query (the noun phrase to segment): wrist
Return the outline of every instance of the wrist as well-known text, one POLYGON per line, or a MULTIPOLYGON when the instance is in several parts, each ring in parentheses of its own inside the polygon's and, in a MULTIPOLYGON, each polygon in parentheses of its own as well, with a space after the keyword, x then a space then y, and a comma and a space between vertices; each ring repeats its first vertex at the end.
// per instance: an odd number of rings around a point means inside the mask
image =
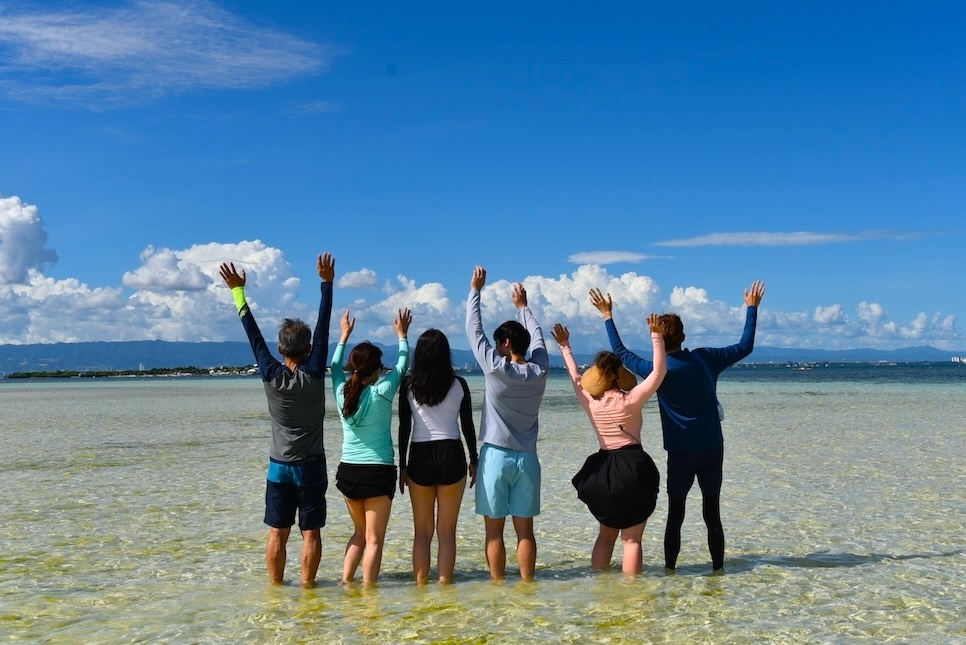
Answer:
POLYGON ((231 288, 234 303, 238 312, 241 312, 247 303, 244 291, 244 286, 237 286, 231 288))

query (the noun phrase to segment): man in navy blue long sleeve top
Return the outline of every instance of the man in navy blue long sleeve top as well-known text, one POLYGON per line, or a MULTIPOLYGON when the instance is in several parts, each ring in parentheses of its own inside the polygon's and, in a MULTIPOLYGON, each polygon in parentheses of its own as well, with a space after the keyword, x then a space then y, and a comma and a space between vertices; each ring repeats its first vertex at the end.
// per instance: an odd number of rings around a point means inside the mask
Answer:
MULTIPOLYGON (((681 320, 675 313, 661 316, 667 354, 668 372, 657 393, 665 448, 668 454, 667 483, 669 508, 665 539, 665 567, 671 571, 675 568, 680 546, 680 533, 684 518, 687 495, 696 476, 702 492, 703 514, 708 530, 708 542, 714 570, 723 569, 725 541, 720 516, 720 495, 723 459, 723 436, 716 392, 717 378, 722 371, 750 354, 753 350, 758 308, 764 292, 764 284, 759 281, 744 293, 747 307, 745 327, 740 341, 735 345, 719 348, 699 348, 693 351, 681 347, 685 337, 681 320)), ((652 371, 653 363, 638 356, 623 345, 612 318, 612 303, 609 293, 606 297, 597 289, 590 292, 592 302, 603 315, 611 347, 627 368, 645 377, 652 371)))
POLYGON ((325 525, 327 478, 323 437, 324 389, 335 260, 327 253, 318 257, 318 272, 322 281, 319 311, 314 336, 302 320, 285 318, 278 331, 278 350, 284 361, 279 361, 271 354, 244 295, 246 276, 244 269, 239 275, 233 264, 221 264, 220 274, 232 291, 234 301, 257 362, 267 399, 272 428, 270 458, 267 476, 265 522, 270 527, 266 550, 266 560, 270 581, 276 584, 282 583, 286 559, 286 545, 297 511, 299 526, 303 538, 301 581, 303 587, 314 586, 321 555, 320 528, 325 525))

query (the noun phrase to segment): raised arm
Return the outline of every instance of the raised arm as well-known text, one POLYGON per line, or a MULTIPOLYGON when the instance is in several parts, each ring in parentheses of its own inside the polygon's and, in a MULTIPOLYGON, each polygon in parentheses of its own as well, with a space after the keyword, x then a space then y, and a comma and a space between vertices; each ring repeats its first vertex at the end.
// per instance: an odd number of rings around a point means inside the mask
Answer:
POLYGON ((244 268, 239 275, 233 263, 222 263, 219 268, 220 275, 231 290, 236 309, 243 325, 255 358, 262 380, 269 381, 282 364, 271 354, 246 300, 244 289, 247 277, 244 268))
POLYGON ((398 337, 398 354, 396 364, 383 381, 377 385, 377 389, 383 396, 391 397, 395 394, 399 387, 408 365, 409 348, 408 341, 408 330, 412 320, 410 309, 404 309, 397 310, 397 317, 392 321, 398 337))
POLYGON ((333 283, 335 272, 335 259, 327 252, 318 256, 317 265, 318 272, 321 279, 321 295, 320 304, 316 327, 313 336, 313 344, 311 353, 305 364, 305 369, 314 376, 319 377, 324 376, 327 355, 333 291, 333 283))
POLYGON ((549 369, 549 357, 541 328, 535 317, 528 306, 526 291, 521 283, 514 283, 511 293, 514 305, 518 308, 518 320, 530 332, 531 341, 528 349, 530 362, 542 367, 545 371, 549 369))
POLYGON ((560 347, 563 360, 570 376, 572 385, 576 396, 581 401, 589 400, 590 396, 581 385, 581 377, 575 361, 569 341, 569 329, 560 323, 556 323, 551 333, 553 337, 560 347))
POLYGON ((350 317, 349 310, 346 310, 340 320, 340 324, 341 330, 340 339, 333 353, 331 365, 331 375, 333 386, 333 392, 337 391, 339 385, 344 384, 346 380, 343 366, 343 362, 346 344, 354 328, 355 319, 350 317))
POLYGON ((600 311, 605 321, 605 325, 612 350, 621 360, 628 369, 644 377, 649 375, 653 367, 652 362, 644 359, 628 349, 623 345, 612 318, 612 300, 609 292, 605 297, 599 289, 590 289, 590 302, 600 311))
POLYGON ((480 367, 486 372, 490 372, 500 365, 502 359, 493 349, 483 330, 480 309, 480 292, 486 281, 486 270, 481 266, 477 265, 472 273, 470 289, 467 301, 465 328, 470 347, 480 367))
POLYGON ((696 351, 703 352, 715 376, 728 367, 751 354, 754 347, 754 339, 756 331, 758 307, 763 297, 765 290, 764 282, 757 281, 752 284, 750 289, 744 290, 744 299, 747 306, 746 313, 746 319, 742 335, 738 343, 727 347, 717 348, 702 348, 696 351))
POLYGON ((667 373, 667 358, 662 326, 658 314, 652 313, 648 318, 648 323, 651 334, 654 360, 652 372, 640 383, 632 389, 628 395, 628 400, 633 403, 642 405, 657 392, 667 373))

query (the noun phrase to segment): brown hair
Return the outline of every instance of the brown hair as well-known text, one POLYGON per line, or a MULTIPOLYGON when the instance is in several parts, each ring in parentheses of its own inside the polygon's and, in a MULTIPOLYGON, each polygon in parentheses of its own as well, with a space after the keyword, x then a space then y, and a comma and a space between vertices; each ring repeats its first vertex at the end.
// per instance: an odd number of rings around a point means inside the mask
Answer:
POLYGON ((361 394, 365 386, 362 381, 376 371, 381 369, 382 350, 366 340, 354 347, 349 356, 345 371, 352 373, 344 385, 343 394, 344 400, 341 412, 344 419, 350 417, 357 411, 361 394))
POLYGON ((663 331, 663 336, 667 352, 680 350, 685 338, 683 323, 677 314, 669 313, 671 314, 662 314, 659 318, 663 331))
POLYGON ((607 382, 607 390, 612 389, 616 386, 616 382, 622 366, 621 360, 614 352, 602 351, 595 356, 595 365, 598 369, 601 375, 607 382))

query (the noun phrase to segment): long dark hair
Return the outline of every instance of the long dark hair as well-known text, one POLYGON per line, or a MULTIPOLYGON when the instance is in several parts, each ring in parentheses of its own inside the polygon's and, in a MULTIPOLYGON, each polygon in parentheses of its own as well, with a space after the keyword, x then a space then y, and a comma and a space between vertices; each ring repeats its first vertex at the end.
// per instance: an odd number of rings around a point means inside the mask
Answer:
POLYGON ((344 370, 351 373, 344 386, 343 392, 344 400, 341 412, 344 419, 350 417, 357 411, 361 394, 364 388, 363 379, 369 376, 374 372, 381 369, 382 350, 366 340, 353 347, 344 370))
POLYGON ((413 364, 411 373, 406 380, 405 387, 411 392, 416 403, 423 405, 434 406, 441 403, 451 388, 455 375, 452 365, 450 345, 445 334, 437 329, 429 329, 420 336, 413 353, 413 364))

